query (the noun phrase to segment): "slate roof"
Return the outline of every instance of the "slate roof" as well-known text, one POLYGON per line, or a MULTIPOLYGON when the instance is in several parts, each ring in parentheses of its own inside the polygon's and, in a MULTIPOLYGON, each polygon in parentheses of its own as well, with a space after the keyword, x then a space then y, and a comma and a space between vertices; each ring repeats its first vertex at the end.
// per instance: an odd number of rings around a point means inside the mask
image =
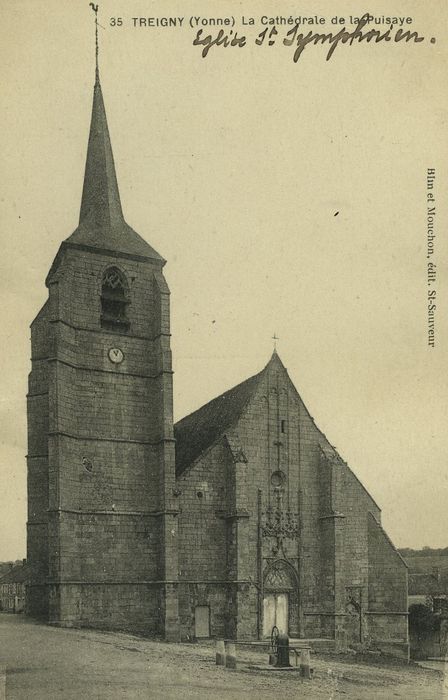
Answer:
POLYGON ((213 445, 230 427, 236 423, 254 393, 265 370, 265 369, 222 394, 178 422, 174 427, 174 435, 176 439, 176 476, 181 475, 205 450, 213 445))
POLYGON ((144 239, 127 224, 124 220, 112 226, 92 228, 87 222, 82 222, 77 228, 63 243, 69 246, 86 246, 128 255, 141 257, 159 261, 164 263, 165 261, 144 239))
POLYGON ((0 585, 8 583, 21 583, 28 580, 32 577, 33 570, 31 565, 27 564, 23 565, 18 565, 9 570, 4 576, 0 578, 0 585))
POLYGON ((402 554, 409 568, 409 595, 417 595, 415 594, 427 595, 448 594, 448 556, 435 554, 424 556, 415 556, 402 554))
MULTIPOLYGON (((176 440, 176 477, 182 475, 184 471, 221 437, 238 421, 249 401, 253 396, 264 373, 272 362, 277 362, 285 369, 277 352, 274 350, 272 357, 264 369, 260 372, 227 391, 184 418, 174 425, 174 436, 176 440)), ((361 487, 381 512, 380 508, 362 483, 342 458, 323 432, 319 429, 299 395, 297 394, 303 408, 316 428, 320 447, 323 455, 333 463, 344 465, 358 482, 361 487)), ((396 549, 391 541, 392 548, 396 549)))

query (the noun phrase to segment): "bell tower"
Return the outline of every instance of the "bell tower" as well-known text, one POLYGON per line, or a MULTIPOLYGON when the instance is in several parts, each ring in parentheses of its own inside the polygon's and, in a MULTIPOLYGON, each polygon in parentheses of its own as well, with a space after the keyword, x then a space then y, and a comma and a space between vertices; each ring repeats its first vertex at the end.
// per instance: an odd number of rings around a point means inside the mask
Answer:
POLYGON ((126 223, 122 210, 97 61, 90 131, 78 228, 61 245, 46 280, 49 298, 31 325, 32 362, 28 394, 28 514, 27 557, 36 574, 28 590, 27 612, 58 625, 126 629, 161 635, 170 640, 178 639, 177 564, 177 512, 174 486, 175 470, 172 405, 172 369, 170 343, 169 289, 163 275, 164 259, 126 223))

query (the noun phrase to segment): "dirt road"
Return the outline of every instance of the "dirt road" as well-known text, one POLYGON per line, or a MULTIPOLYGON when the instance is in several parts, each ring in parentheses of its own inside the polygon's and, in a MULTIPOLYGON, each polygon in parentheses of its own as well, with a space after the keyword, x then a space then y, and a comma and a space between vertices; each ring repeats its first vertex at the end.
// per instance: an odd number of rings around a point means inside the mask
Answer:
POLYGON ((21 616, 0 614, 0 699, 4 684, 7 700, 75 700, 133 698, 169 700, 295 700, 302 698, 321 700, 392 700, 396 698, 426 700, 448 700, 448 689, 440 672, 411 665, 362 663, 336 657, 313 656, 314 676, 313 681, 302 681, 296 671, 254 670, 253 666, 266 666, 266 655, 258 651, 241 651, 238 670, 227 670, 215 665, 213 645, 171 644, 151 641, 120 633, 104 633, 88 630, 60 629, 34 623, 21 616))

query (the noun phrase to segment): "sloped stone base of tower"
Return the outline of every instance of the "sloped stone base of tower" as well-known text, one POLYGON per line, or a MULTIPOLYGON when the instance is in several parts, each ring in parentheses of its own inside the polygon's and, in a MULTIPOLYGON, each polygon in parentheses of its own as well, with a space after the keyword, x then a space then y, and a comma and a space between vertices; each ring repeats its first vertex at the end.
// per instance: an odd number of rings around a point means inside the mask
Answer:
POLYGON ((48 586, 44 584, 34 583, 26 586, 25 610, 27 615, 38 620, 48 621, 49 609, 49 595, 48 586))
POLYGON ((77 583, 48 584, 30 587, 27 596, 27 611, 29 615, 55 626, 123 631, 163 638, 167 641, 179 641, 180 637, 177 609, 177 595, 173 585, 158 582, 132 583, 77 583))

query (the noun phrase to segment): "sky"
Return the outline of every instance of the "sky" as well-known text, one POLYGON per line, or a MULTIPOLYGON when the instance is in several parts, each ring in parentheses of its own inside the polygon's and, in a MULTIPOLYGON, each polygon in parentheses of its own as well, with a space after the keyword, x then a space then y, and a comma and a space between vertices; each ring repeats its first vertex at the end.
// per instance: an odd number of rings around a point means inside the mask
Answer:
MULTIPOLYGON (((125 219, 168 261, 164 271, 171 290, 175 419, 179 419, 223 391, 261 370, 272 354, 274 333, 278 336, 277 349, 312 417, 383 509, 383 524, 397 547, 443 547, 448 545, 447 382, 448 313, 446 196, 448 168, 447 93, 445 88, 447 6, 439 0, 431 4, 430 14, 422 1, 375 2, 377 16, 409 16, 425 41, 416 45, 389 42, 338 47, 328 62, 324 47, 309 45, 295 64, 292 49, 280 43, 287 29, 281 27, 275 45, 255 45, 263 16, 299 17, 296 4, 289 2, 177 2, 104 0, 100 6, 100 68, 102 85, 125 219), (427 169, 435 167, 437 296, 435 348, 427 346, 427 169), (188 23, 191 15, 203 18, 234 17, 237 34, 247 36, 246 47, 212 47, 204 59, 188 23), (182 27, 133 26, 133 17, 185 17, 182 27), (254 17, 255 26, 242 26, 242 17, 254 17), (110 26, 120 16, 122 25, 110 26)), ((46 298, 45 277, 60 244, 77 226, 90 118, 94 73, 93 14, 87 3, 58 0, 0 0, 3 110, 0 139, 3 154, 1 208, 2 273, 0 277, 3 381, 0 402, 0 561, 26 556, 26 396, 30 357, 29 325, 46 298)), ((306 17, 316 13, 327 21, 315 31, 334 31, 335 3, 304 1, 299 8, 306 17)), ((359 15, 359 3, 339 2, 338 16, 359 15)))

